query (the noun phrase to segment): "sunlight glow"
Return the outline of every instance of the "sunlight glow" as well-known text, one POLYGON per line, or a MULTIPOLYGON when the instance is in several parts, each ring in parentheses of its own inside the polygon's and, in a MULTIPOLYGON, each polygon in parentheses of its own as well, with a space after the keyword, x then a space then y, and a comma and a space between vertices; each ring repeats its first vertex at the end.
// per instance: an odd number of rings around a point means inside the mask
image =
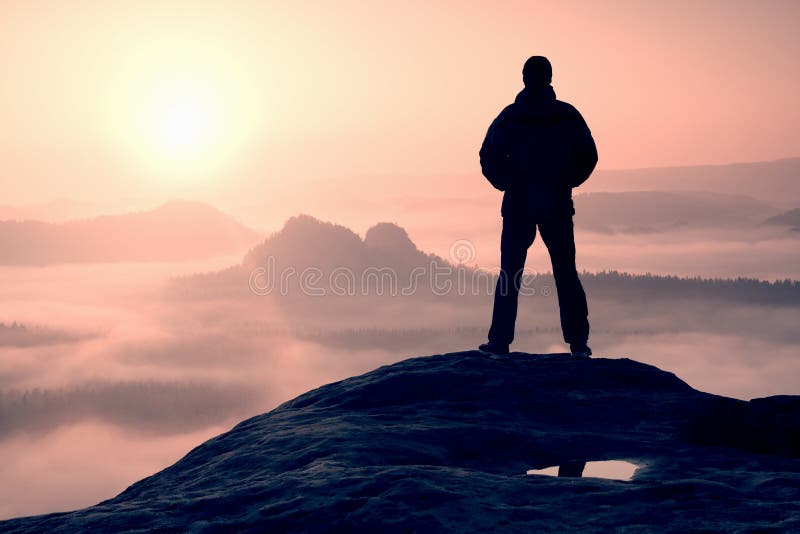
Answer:
POLYGON ((192 157, 210 149, 219 133, 218 111, 214 109, 215 103, 203 98, 198 92, 189 90, 173 90, 162 96, 153 107, 153 135, 157 149, 164 152, 166 157, 192 157))
POLYGON ((262 139, 261 133, 266 122, 265 109, 273 100, 265 88, 262 72, 246 67, 244 60, 246 54, 214 44, 183 41, 173 36, 166 36, 154 43, 137 43, 120 62, 119 69, 106 86, 106 121, 110 138, 114 139, 133 171, 153 190, 175 194, 197 191, 195 186, 218 183, 220 176, 235 173, 244 152, 262 139))

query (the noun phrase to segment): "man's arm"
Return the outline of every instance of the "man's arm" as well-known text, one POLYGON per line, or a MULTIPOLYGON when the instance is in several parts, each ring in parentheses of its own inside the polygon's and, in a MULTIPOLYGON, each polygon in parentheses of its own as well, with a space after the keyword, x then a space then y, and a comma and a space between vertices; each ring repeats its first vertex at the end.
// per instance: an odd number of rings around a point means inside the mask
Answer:
POLYGON ((503 115, 502 112, 490 125, 479 152, 480 163, 483 174, 495 189, 503 191, 509 186, 509 180, 511 163, 509 154, 501 145, 500 139, 503 115))
POLYGON ((595 143, 587 124, 579 112, 575 110, 577 122, 576 134, 570 185, 573 187, 577 187, 584 183, 592 173, 595 168, 598 161, 598 155, 595 143))

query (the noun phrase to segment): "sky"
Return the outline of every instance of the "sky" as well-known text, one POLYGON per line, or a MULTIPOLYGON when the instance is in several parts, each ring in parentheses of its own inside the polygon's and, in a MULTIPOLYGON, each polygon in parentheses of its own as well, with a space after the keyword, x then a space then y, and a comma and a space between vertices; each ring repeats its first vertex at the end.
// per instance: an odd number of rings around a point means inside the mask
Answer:
POLYGON ((477 152, 489 123, 521 88, 521 66, 533 54, 548 55, 554 66, 554 87, 559 97, 578 106, 591 127, 600 151, 599 167, 607 169, 769 160, 800 155, 800 138, 793 130, 800 116, 795 99, 800 90, 800 43, 795 34, 800 18, 800 3, 791 1, 557 2, 479 2, 475 1, 329 2, 126 2, 104 1, 48 2, 33 0, 0 3, 0 192, 4 204, 34 203, 64 197, 112 206, 131 198, 148 203, 179 197, 237 205, 268 197, 294 199, 333 192, 381 190, 398 193, 423 190, 433 182, 441 191, 458 187, 458 177, 479 172, 477 152))

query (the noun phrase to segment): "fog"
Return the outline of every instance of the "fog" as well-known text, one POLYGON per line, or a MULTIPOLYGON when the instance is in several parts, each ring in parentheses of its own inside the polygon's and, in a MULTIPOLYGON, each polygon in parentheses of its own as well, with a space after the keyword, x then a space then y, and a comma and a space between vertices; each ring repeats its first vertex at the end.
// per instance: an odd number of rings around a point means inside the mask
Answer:
MULTIPOLYGON (((768 219, 784 212, 771 203, 772 193, 763 199, 739 194, 724 194, 700 192, 677 192, 664 190, 617 193, 579 193, 575 195, 575 225, 579 268, 591 271, 616 270, 634 273, 655 273, 685 276, 721 277, 748 276, 771 280, 800 277, 800 234, 790 225, 765 224, 768 219)), ((485 267, 499 265, 499 234, 502 224, 499 209, 501 193, 487 190, 483 195, 459 196, 454 198, 418 196, 372 204, 339 216, 334 220, 363 232, 376 221, 385 220, 395 222, 407 230, 411 238, 421 249, 448 258, 451 245, 458 239, 467 239, 473 244, 474 256, 470 262, 485 267)), ((528 256, 527 266, 536 271, 550 271, 549 258, 538 236, 528 256)), ((796 197, 793 187, 787 193, 787 197, 796 197)), ((465 180, 465 187, 468 191, 473 180, 465 180)), ((677 189, 685 185, 677 183, 672 186, 677 189)))
MULTIPOLYGON (((423 285, 406 295, 376 294, 316 297, 302 292, 257 295, 249 285, 249 275, 267 253, 280 255, 278 266, 333 268, 340 264, 352 269, 388 265, 403 273, 420 262, 437 261, 453 267, 453 241, 428 249, 412 242, 400 228, 385 224, 367 236, 308 218, 276 231, 258 247, 204 260, 67 264, 44 267, 1 267, 0 298, 0 450, 4 455, 2 517, 74 509, 111 497, 135 481, 170 464, 203 440, 312 388, 409 357, 471 349, 484 340, 491 312, 491 296, 482 291, 436 295, 423 285)), ((797 391, 800 384, 799 360, 800 285, 628 276, 585 273, 594 348, 598 357, 630 357, 673 372, 697 389, 745 399, 797 391)), ((579 264, 590 272, 610 267, 623 271, 724 277, 757 274, 761 278, 799 278, 796 241, 779 229, 757 227, 736 232, 718 228, 637 234, 579 231, 579 264)), ((556 300, 543 246, 538 242, 531 254, 532 294, 522 297, 515 349, 530 352, 563 352, 556 300)), ((489 248, 497 245, 491 218, 480 235, 465 225, 467 261, 495 268, 489 248)))

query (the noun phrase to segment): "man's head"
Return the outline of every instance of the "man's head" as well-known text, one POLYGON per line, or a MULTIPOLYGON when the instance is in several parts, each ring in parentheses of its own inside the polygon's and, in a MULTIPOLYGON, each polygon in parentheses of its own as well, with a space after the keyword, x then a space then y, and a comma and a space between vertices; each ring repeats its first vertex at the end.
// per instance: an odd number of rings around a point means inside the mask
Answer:
POLYGON ((542 87, 550 84, 552 80, 552 68, 548 59, 543 56, 531 56, 525 63, 523 69, 523 80, 525 87, 530 88, 542 87))

